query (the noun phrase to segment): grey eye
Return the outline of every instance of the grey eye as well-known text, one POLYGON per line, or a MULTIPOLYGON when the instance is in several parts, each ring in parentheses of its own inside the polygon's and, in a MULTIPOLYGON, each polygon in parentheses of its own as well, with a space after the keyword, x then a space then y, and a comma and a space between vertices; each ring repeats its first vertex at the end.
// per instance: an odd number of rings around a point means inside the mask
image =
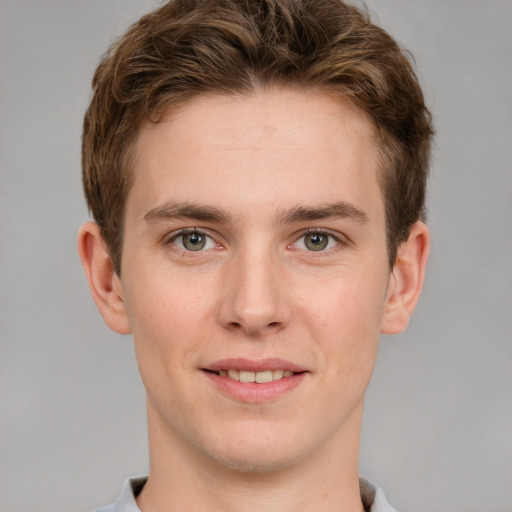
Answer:
POLYGON ((315 251, 319 251, 323 250, 328 246, 329 242, 329 235, 322 233, 311 233, 304 235, 304 242, 305 246, 308 250, 315 251))
POLYGON ((187 252, 193 252, 206 251, 215 248, 217 245, 212 237, 200 231, 194 231, 185 231, 175 235, 170 239, 168 243, 171 244, 181 250, 187 252))
POLYGON ((198 251, 204 249, 207 239, 205 235, 201 233, 193 232, 194 233, 189 233, 181 235, 183 247, 190 251, 198 251))

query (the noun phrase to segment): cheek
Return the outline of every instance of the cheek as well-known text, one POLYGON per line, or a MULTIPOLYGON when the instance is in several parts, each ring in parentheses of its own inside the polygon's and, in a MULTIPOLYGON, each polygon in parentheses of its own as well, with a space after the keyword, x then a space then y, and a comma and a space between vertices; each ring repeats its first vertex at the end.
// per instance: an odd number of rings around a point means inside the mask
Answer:
POLYGON ((362 337, 374 331, 378 332, 380 328, 380 322, 384 309, 384 304, 387 287, 387 280, 381 276, 359 273, 352 269, 344 269, 339 272, 296 283, 297 308, 301 310, 301 316, 313 322, 320 328, 330 330, 334 329, 345 334, 355 331, 362 337))
POLYGON ((376 355, 380 336, 380 327, 383 313, 386 284, 384 279, 373 276, 366 276, 340 272, 336 275, 317 283, 315 287, 308 287, 308 293, 302 293, 298 308, 301 312, 299 316, 307 323, 307 329, 322 349, 321 353, 325 359, 323 363, 336 373, 350 375, 360 375, 365 380, 371 373, 376 355))
POLYGON ((161 337, 164 341, 174 339, 181 333, 195 330, 204 320, 211 306, 212 296, 204 291, 212 289, 212 284, 207 281, 206 276, 198 276, 192 277, 188 272, 171 272, 165 264, 152 263, 138 266, 141 271, 131 273, 136 277, 126 286, 127 304, 131 325, 135 338, 137 334, 148 336, 154 342, 158 342, 161 337), (151 267, 151 272, 144 271, 151 267))
POLYGON ((163 380, 171 379, 177 369, 192 367, 191 362, 208 328, 206 323, 209 316, 209 307, 206 294, 199 292, 185 280, 156 272, 151 275, 140 273, 136 279, 126 287, 126 304, 133 336, 137 359, 142 378, 146 386, 156 387, 163 380))

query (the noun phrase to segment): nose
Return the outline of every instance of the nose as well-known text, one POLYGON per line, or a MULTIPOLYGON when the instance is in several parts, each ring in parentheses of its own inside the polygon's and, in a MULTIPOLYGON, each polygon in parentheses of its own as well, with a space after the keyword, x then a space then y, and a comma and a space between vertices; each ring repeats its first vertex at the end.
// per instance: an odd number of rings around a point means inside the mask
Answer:
POLYGON ((287 297, 287 289, 282 269, 272 254, 262 252, 250 254, 248 252, 235 259, 225 270, 223 292, 219 312, 219 320, 223 327, 233 332, 241 332, 248 336, 257 338, 268 334, 280 332, 289 322, 291 314, 287 297))

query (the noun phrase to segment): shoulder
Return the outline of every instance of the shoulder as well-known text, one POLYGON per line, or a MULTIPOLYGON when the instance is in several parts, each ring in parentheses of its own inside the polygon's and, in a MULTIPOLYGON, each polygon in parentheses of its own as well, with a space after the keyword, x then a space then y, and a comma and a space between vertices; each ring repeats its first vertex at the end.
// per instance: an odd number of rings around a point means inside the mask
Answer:
POLYGON ((125 481, 120 496, 113 504, 96 509, 94 512, 141 512, 136 502, 136 497, 140 492, 144 486, 147 480, 147 477, 134 477, 125 481))
POLYGON ((359 478, 361 498, 366 512, 396 512, 396 510, 388 503, 384 493, 381 488, 374 483, 365 479, 359 478))

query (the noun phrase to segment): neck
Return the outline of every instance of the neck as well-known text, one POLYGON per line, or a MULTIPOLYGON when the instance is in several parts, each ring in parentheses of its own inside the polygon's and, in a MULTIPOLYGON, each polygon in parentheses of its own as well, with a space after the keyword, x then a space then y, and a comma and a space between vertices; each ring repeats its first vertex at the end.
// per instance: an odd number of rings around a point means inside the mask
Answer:
POLYGON ((362 414, 362 405, 337 433, 313 454, 282 467, 262 470, 231 468, 217 462, 166 429, 158 414, 148 405, 150 452, 150 475, 147 483, 137 501, 142 512, 169 512, 180 510, 193 510, 197 512, 261 512, 302 512, 314 510, 318 512, 363 512, 359 489, 358 468, 359 436, 362 414))

